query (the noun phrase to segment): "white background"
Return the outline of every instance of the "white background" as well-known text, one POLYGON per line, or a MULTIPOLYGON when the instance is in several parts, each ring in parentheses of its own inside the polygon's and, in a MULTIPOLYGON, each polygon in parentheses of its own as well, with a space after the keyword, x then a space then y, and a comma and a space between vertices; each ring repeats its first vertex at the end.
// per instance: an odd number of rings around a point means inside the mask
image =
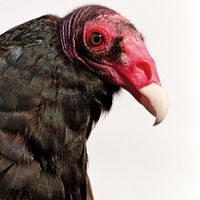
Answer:
POLYGON ((200 99, 200 83, 199 74, 200 60, 199 62, 200 44, 200 13, 200 5, 197 0, 143 0, 103 1, 93 0, 89 1, 85 0, 74 1, 62 0, 28 0, 0 0, 0 34, 14 26, 33 18, 49 13, 63 16, 76 7, 90 3, 95 3, 105 5, 116 10, 132 21, 144 35, 146 39, 146 43, 151 55, 157 63, 157 69, 161 80, 168 94, 170 101, 169 112, 164 122, 156 127, 152 127, 154 120, 141 105, 136 102, 131 95, 124 91, 119 95, 115 99, 112 110, 107 117, 103 116, 98 124, 93 131, 88 142, 89 164, 89 172, 94 192, 95 200, 200 200, 200 129, 199 125, 200 99))

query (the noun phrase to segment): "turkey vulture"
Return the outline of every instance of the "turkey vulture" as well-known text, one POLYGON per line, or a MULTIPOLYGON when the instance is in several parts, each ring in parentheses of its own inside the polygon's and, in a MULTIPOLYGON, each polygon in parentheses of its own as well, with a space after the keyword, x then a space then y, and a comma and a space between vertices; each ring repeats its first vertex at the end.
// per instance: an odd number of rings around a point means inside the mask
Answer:
POLYGON ((141 103, 156 119, 155 124, 160 123, 164 118, 167 111, 167 103, 165 94, 158 77, 154 61, 150 56, 144 44, 143 37, 129 21, 113 10, 97 5, 91 5, 78 8, 63 18, 51 15, 46 15, 17 26, 0 35, 0 200, 92 200, 93 196, 87 172, 87 157, 86 142, 93 126, 99 119, 102 112, 107 112, 111 108, 113 95, 118 92, 121 87, 129 91, 137 101, 141 103))

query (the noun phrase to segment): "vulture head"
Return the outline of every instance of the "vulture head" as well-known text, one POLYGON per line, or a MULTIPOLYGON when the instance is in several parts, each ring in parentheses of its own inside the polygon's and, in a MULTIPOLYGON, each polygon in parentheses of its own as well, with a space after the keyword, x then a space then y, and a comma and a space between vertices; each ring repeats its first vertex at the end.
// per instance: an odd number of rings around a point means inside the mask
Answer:
POLYGON ((106 81, 123 88, 130 92, 136 100, 144 106, 152 115, 156 117, 155 124, 160 123, 164 118, 167 112, 168 107, 168 103, 166 95, 162 87, 156 70, 156 66, 154 61, 151 57, 144 43, 142 35, 140 33, 131 22, 119 14, 115 11, 102 6, 93 5, 89 6, 85 6, 75 10, 62 20, 61 31, 61 41, 64 52, 68 60, 96 74, 105 81, 106 81))

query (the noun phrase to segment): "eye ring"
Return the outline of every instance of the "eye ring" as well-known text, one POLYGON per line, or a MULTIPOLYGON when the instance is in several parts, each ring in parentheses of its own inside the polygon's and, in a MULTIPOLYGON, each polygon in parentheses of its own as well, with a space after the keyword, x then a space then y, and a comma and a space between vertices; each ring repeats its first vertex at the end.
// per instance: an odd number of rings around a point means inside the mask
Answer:
POLYGON ((93 32, 91 35, 89 41, 90 39, 90 44, 95 47, 101 46, 104 42, 104 38, 102 34, 97 32, 93 32))

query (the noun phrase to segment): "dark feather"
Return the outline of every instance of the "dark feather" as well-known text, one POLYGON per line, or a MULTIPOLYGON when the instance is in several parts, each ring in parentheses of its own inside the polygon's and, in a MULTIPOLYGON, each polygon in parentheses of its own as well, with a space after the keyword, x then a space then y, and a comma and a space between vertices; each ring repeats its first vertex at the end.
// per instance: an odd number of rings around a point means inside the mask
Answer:
POLYGON ((52 199, 67 200, 93 200, 89 180, 86 172, 87 164, 87 159, 86 142, 94 123, 97 122, 102 112, 110 109, 112 102, 112 96, 119 88, 104 82, 97 76, 68 61, 63 52, 60 41, 59 34, 60 18, 53 16, 44 16, 16 27, 8 31, 0 36, 0 145, 0 199, 12 200, 16 199, 25 200, 48 200, 52 199))

